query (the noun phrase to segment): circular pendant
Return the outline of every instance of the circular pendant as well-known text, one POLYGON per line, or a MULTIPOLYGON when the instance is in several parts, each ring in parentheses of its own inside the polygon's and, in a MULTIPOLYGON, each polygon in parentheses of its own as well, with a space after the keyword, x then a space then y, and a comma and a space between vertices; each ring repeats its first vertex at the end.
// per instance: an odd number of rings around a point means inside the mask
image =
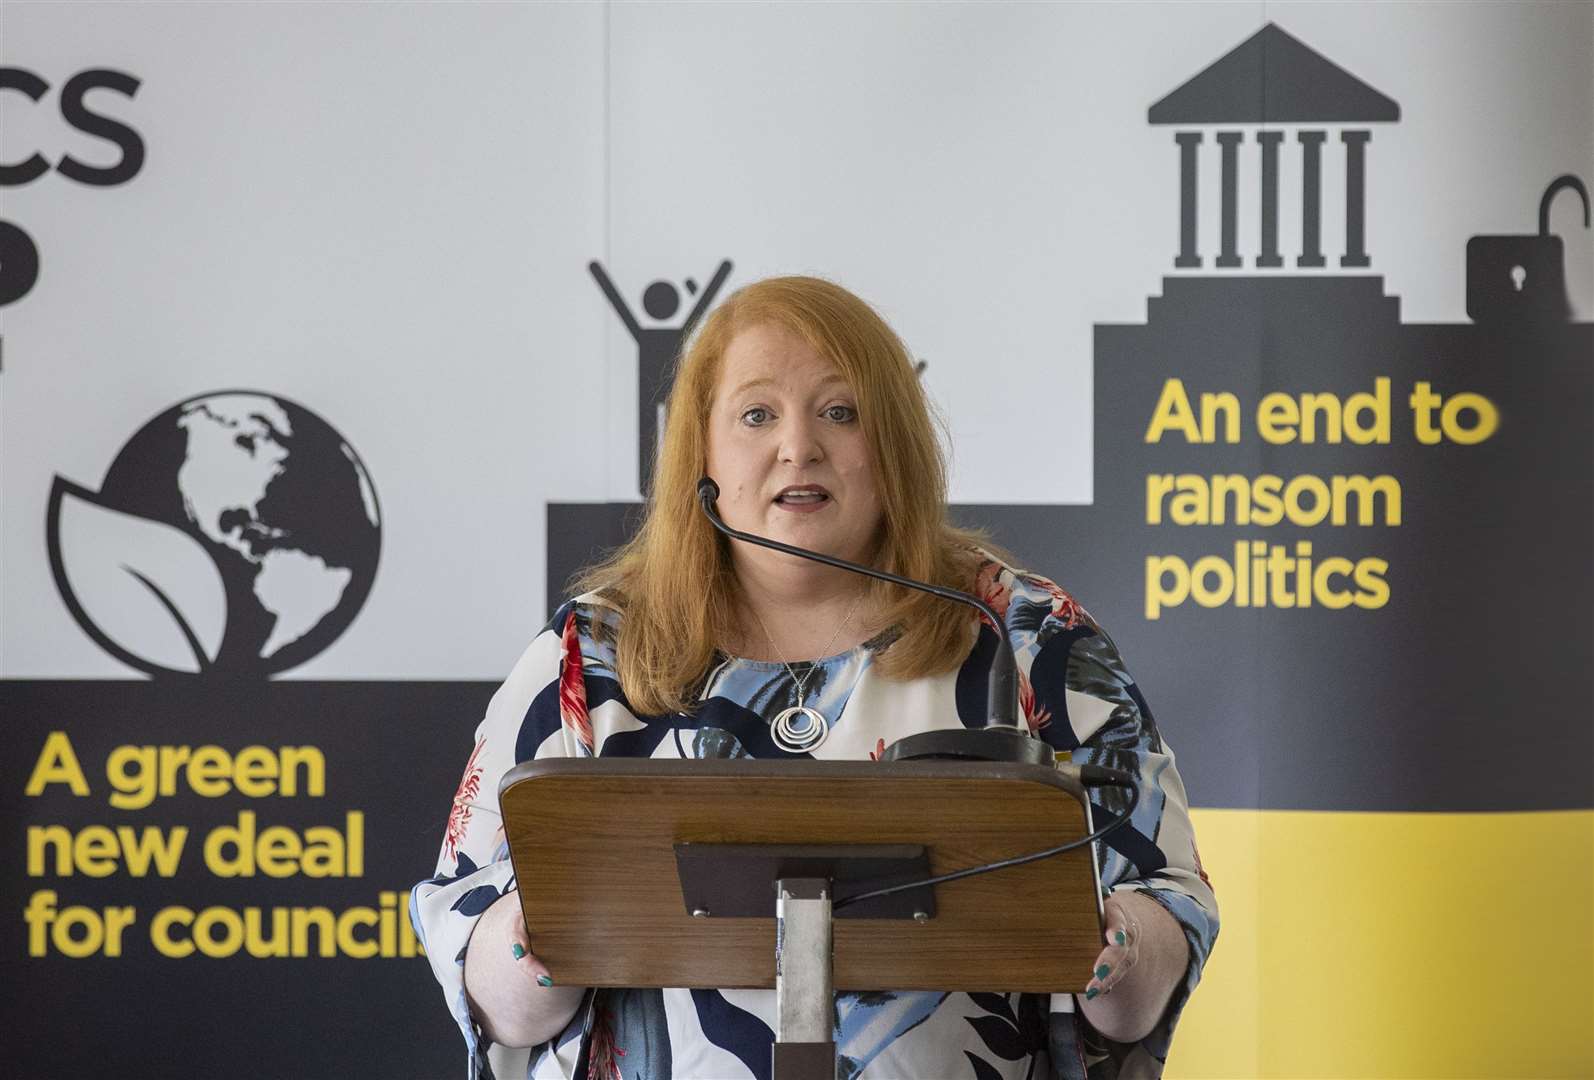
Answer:
POLYGON ((811 751, 823 743, 828 734, 828 723, 824 716, 815 709, 804 706, 794 706, 784 710, 775 717, 771 727, 772 738, 777 747, 789 753, 803 753, 811 751))

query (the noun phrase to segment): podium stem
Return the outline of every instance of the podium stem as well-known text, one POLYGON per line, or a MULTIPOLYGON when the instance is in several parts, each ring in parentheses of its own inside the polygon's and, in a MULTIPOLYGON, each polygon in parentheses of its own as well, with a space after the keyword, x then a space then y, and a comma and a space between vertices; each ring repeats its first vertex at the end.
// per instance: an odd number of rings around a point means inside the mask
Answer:
POLYGON ((831 883, 825 878, 782 878, 776 882, 776 967, 777 1027, 773 1059, 775 1080, 833 1080, 835 1059, 833 1036, 834 1014, 831 883))

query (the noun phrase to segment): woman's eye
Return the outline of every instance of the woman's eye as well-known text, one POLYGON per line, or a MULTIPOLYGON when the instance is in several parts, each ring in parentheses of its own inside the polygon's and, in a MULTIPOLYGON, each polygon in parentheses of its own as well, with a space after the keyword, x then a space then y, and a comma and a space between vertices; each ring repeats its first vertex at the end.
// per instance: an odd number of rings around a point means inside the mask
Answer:
POLYGON ((751 426, 759 426, 768 421, 771 415, 768 409, 761 407, 753 407, 744 411, 740 418, 742 423, 751 426))
POLYGON ((831 421, 841 423, 849 422, 856 417, 856 412, 851 406, 836 404, 828 407, 824 410, 822 415, 831 421))

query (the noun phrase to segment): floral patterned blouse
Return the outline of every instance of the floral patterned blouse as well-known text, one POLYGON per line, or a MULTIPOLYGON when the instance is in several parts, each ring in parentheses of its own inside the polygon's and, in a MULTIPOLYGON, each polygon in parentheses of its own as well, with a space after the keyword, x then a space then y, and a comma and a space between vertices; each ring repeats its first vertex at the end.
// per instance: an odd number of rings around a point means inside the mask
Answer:
MULTIPOLYGON (((465 952, 477 918, 515 882, 495 796, 502 773, 523 760, 558 756, 791 757, 770 739, 770 721, 798 698, 791 671, 779 663, 723 657, 705 680, 700 706, 691 716, 636 716, 618 685, 613 646, 621 614, 591 594, 564 604, 523 654, 480 722, 450 816, 434 877, 413 889, 411 916, 466 1044, 470 1080, 571 1077, 617 1080, 769 1078, 775 1019, 774 990, 590 990, 563 1033, 531 1050, 491 1045, 470 1013, 462 981, 465 952)), ((1185 931, 1190 958, 1186 976, 1152 1033, 1133 1045, 1108 1041, 1093 1030, 1068 995, 920 992, 839 993, 836 1010, 837 1077, 1116 1080, 1160 1076, 1178 1016, 1199 978, 1219 927, 1216 902, 1198 855, 1174 758, 1110 639, 1069 595, 1047 579, 988 561, 978 574, 977 591, 1002 616, 1019 661, 1021 705, 1032 732, 1073 760, 1126 770, 1138 777, 1142 795, 1132 820, 1096 845, 1103 888, 1141 890, 1168 910, 1185 931)), ((809 756, 826 760, 871 758, 931 717, 942 727, 983 726, 987 671, 997 640, 987 622, 962 666, 943 675, 906 682, 876 676, 872 661, 891 642, 890 632, 845 653, 793 666, 805 685, 805 701, 829 720, 830 734, 809 756)), ((1108 814, 1128 804, 1120 789, 1098 788, 1090 796, 1108 814)))

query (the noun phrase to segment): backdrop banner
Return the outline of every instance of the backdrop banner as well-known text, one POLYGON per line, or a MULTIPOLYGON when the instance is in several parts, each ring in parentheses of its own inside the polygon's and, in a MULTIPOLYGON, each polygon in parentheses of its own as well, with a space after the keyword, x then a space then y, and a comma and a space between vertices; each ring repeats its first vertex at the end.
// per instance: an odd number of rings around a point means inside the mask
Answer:
POLYGON ((407 918, 409 887, 430 874, 453 802, 488 797, 460 779, 486 701, 584 566, 627 537, 640 518, 677 353, 706 312, 741 285, 773 273, 821 273, 859 292, 901 333, 947 426, 954 513, 1080 598, 1118 643, 1179 763, 1224 928, 1166 1065, 1168 1077, 1580 1077, 1594 1072, 1594 498, 1594 6, 1574 3, 897 5, 56 3, 5 0, 0 18, 0 843, 10 852, 0 902, 8 1076, 442 1077, 463 1073, 463 1047, 407 918))

